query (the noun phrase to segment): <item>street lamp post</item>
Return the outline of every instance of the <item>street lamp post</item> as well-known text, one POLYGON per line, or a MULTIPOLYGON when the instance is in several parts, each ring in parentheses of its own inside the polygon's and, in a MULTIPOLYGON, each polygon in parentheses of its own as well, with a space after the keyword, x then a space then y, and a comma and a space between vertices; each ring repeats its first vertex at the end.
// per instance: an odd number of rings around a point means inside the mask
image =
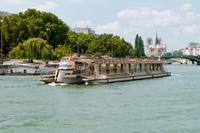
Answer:
POLYGON ((1 62, 3 65, 3 31, 2 30, 3 20, 0 20, 1 26, 1 62))

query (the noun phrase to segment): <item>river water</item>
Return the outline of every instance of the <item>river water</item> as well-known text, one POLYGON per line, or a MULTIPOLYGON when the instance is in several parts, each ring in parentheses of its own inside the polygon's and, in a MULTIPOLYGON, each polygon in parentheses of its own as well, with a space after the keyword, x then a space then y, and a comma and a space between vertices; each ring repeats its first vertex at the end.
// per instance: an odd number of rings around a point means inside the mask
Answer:
POLYGON ((39 77, 20 77, 0 76, 0 133, 200 133, 200 68, 200 67, 192 65, 172 65, 167 67, 168 71, 172 71, 172 76, 163 78, 126 82, 108 84, 94 85, 71 85, 55 86, 45 85, 39 81, 39 77))

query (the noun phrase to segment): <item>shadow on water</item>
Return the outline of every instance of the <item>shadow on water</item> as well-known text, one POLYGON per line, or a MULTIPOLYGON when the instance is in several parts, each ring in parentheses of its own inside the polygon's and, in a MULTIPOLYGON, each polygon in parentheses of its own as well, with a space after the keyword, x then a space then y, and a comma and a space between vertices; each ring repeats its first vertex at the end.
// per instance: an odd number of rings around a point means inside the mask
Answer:
POLYGON ((164 81, 167 79, 168 80, 171 78, 169 77, 164 77, 162 78, 147 79, 139 80, 128 81, 120 82, 107 83, 91 84, 71 84, 59 83, 55 83, 45 84, 41 82, 38 82, 37 86, 44 86, 46 88, 54 88, 64 90, 66 89, 71 90, 98 90, 100 89, 105 90, 103 89, 107 90, 120 89, 120 91, 123 87, 123 90, 130 88, 131 85, 134 88, 139 85, 149 84, 153 82, 157 82, 164 81))

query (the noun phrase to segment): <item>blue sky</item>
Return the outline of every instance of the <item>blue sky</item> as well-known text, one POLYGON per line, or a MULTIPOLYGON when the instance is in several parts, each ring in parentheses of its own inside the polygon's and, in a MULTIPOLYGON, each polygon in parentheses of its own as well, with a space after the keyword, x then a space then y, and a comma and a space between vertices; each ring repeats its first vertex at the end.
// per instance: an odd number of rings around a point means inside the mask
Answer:
POLYGON ((138 33, 142 36, 145 41, 147 37, 155 38, 156 30, 157 28, 158 34, 167 45, 169 50, 173 50, 182 48, 186 47, 188 43, 193 42, 200 42, 200 8, 197 7, 200 5, 200 0, 132 0, 68 0, 0 0, 0 10, 9 12, 16 13, 24 11, 28 8, 34 8, 45 11, 51 12, 55 14, 64 21, 71 27, 79 26, 84 27, 88 26, 95 30, 98 33, 111 33, 122 36, 128 41, 132 43, 134 42, 135 34, 138 33))

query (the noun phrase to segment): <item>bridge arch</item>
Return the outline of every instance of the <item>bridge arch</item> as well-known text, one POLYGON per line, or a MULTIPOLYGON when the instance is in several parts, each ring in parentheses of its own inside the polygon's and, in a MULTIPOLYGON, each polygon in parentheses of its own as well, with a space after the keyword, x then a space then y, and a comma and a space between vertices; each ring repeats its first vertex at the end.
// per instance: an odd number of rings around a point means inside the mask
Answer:
POLYGON ((200 56, 183 56, 179 57, 171 56, 166 57, 168 56, 164 56, 160 58, 165 59, 171 59, 176 58, 187 59, 193 62, 196 62, 198 66, 199 64, 200 66, 200 56))

